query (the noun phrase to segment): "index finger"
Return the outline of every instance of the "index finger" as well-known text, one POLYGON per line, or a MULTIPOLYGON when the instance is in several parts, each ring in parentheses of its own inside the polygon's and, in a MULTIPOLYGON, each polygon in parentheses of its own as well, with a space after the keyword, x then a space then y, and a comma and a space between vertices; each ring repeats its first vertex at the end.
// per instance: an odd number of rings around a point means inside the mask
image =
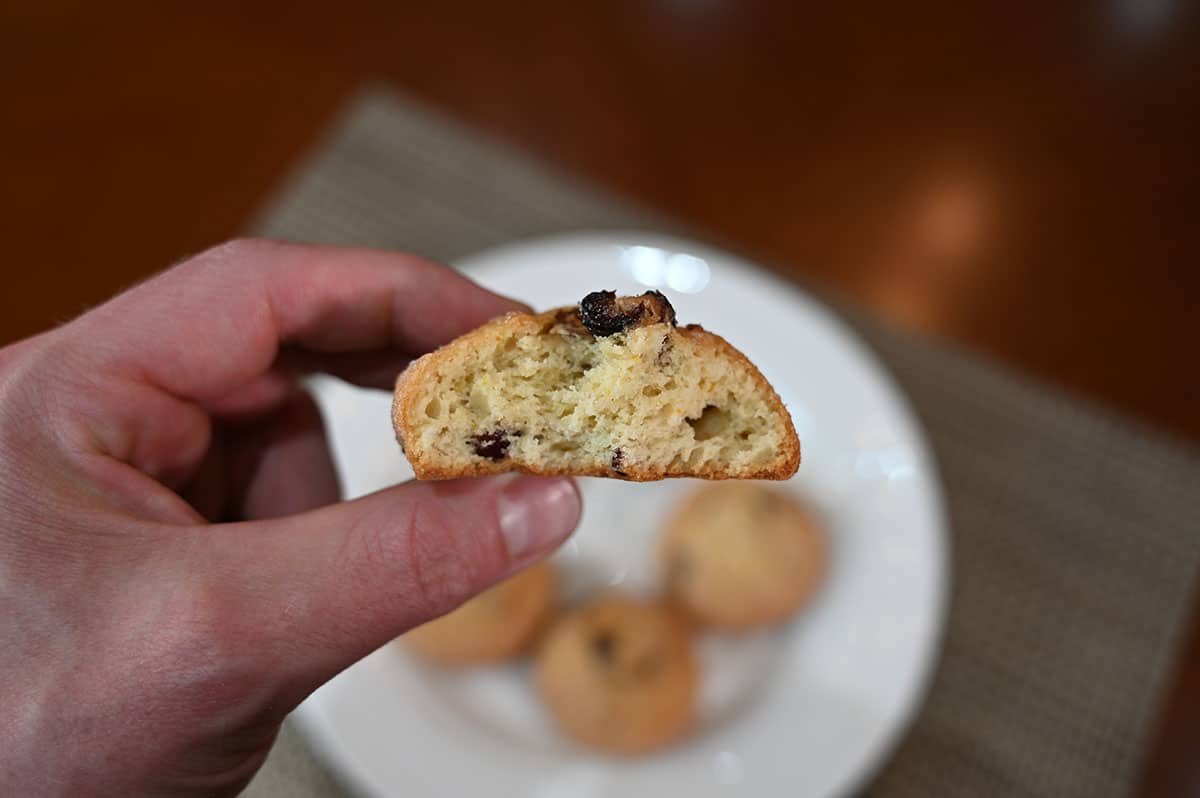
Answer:
POLYGON ((180 398, 205 402, 229 393, 270 368, 282 345, 293 345, 324 354, 393 348, 410 357, 424 353, 496 316, 524 306, 482 288, 451 269, 416 256, 381 251, 249 240, 230 242, 183 262, 86 314, 71 325, 79 343, 102 362, 89 364, 131 375, 154 384, 180 398))

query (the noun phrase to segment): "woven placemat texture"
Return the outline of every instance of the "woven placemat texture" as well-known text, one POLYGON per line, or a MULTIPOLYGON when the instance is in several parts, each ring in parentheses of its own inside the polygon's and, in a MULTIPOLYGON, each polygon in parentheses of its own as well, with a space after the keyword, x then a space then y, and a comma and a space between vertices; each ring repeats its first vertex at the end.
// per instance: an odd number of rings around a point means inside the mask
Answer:
MULTIPOLYGON (((907 392, 929 434, 946 489, 952 532, 952 595, 942 657, 923 709, 906 738, 865 791, 876 796, 1120 796, 1132 792, 1183 626, 1200 557, 1200 454, 1105 412, 938 344, 888 328, 853 308, 836 309, 875 349, 907 392)), ((548 170, 384 90, 372 89, 356 99, 322 145, 270 205, 254 232, 285 239, 396 248, 448 260, 515 239, 576 229, 678 229, 666 220, 548 170)), ((247 793, 258 798, 344 795, 314 764, 298 734, 286 727, 279 746, 247 793)))

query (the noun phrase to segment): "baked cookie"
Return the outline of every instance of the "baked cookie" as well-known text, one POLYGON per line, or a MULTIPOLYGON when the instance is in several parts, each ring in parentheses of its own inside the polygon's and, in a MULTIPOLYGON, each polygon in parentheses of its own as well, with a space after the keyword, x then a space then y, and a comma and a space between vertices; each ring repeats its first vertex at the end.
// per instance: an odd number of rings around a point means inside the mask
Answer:
POLYGON ((540 561, 463 604, 448 614, 409 631, 402 639, 411 650, 429 659, 445 664, 471 664, 500 661, 514 657, 526 651, 543 628, 553 609, 557 583, 555 568, 547 561, 540 561))
POLYGON ((553 626, 535 661, 537 689, 559 726, 572 737, 589 746, 620 753, 640 753, 666 745, 684 735, 694 719, 699 672, 686 624, 666 606, 611 594, 570 613, 553 626))
POLYGON ((785 479, 797 470, 801 450, 790 416, 773 388, 746 357, 722 338, 695 325, 676 327, 674 310, 662 294, 654 292, 625 298, 608 291, 591 293, 578 305, 535 315, 510 312, 412 363, 397 381, 392 414, 395 431, 419 479, 442 479, 518 470, 539 474, 606 476, 641 481, 675 477, 785 479))
POLYGON ((828 544, 815 518, 799 501, 785 493, 758 483, 727 483, 705 487, 682 504, 668 524, 658 546, 658 567, 669 594, 701 623, 719 628, 738 629, 781 621, 802 607, 821 585, 828 566, 828 544))

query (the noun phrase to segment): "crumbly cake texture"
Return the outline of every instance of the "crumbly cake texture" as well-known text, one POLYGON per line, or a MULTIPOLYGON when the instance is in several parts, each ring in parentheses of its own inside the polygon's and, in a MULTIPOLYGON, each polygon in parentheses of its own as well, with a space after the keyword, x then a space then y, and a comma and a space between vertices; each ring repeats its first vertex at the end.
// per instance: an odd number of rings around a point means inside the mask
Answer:
POLYGON ((603 596, 567 614, 552 627, 535 660, 535 680, 538 692, 559 728, 584 745, 616 753, 637 754, 660 748, 681 738, 694 724, 699 683, 699 670, 687 624, 669 608, 657 603, 615 594, 603 596))
POLYGON ((415 628, 401 638, 409 649, 427 659, 446 665, 465 665, 500 662, 527 653, 553 614, 557 582, 557 572, 549 562, 543 559, 463 604, 448 614, 415 628))
POLYGON ((800 446, 790 416, 776 392, 752 363, 724 339, 696 325, 677 326, 673 308, 663 295, 654 291, 635 297, 617 297, 613 291, 592 292, 578 305, 537 314, 509 313, 414 361, 397 380, 392 415, 396 435, 419 479, 445 479, 517 470, 535 474, 601 476, 644 482, 670 477, 785 479, 794 474, 800 462, 800 446))
POLYGON ((667 523, 658 546, 658 567, 669 596, 702 624, 724 630, 741 630, 785 621, 808 604, 819 589, 829 568, 829 548, 827 538, 813 513, 794 496, 758 482, 729 482, 705 486, 682 503, 667 523))

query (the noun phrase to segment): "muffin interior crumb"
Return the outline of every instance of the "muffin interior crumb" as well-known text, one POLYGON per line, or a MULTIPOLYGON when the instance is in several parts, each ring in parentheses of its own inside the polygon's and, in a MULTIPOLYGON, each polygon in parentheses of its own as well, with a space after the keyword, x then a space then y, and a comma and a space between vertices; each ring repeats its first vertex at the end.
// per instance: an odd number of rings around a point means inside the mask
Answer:
POLYGON ((711 468, 760 469, 777 458, 783 442, 771 408, 761 398, 751 368, 734 358, 714 357, 666 321, 595 336, 568 324, 557 324, 534 336, 516 330, 481 341, 478 347, 443 365, 420 397, 416 442, 422 450, 455 459, 467 457, 499 462, 507 459, 547 470, 584 466, 605 469, 617 476, 633 468, 679 471, 711 468))

